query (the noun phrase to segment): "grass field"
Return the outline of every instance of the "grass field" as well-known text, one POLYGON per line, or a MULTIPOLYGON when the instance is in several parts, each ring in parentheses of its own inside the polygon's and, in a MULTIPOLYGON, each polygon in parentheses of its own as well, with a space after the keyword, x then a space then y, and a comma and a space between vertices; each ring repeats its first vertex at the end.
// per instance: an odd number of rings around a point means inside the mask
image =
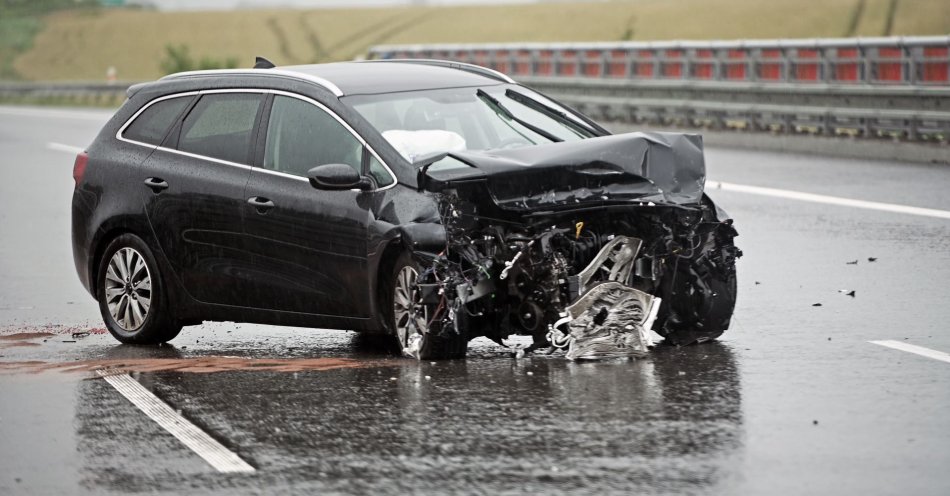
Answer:
POLYGON ((186 45, 194 56, 221 59, 233 57, 250 66, 255 55, 264 55, 280 65, 353 59, 375 44, 408 43, 551 41, 587 41, 829 37, 870 36, 892 35, 929 35, 950 33, 950 0, 897 0, 892 20, 888 22, 891 0, 632 0, 589 3, 553 3, 511 6, 397 8, 163 13, 146 11, 112 10, 55 13, 43 19, 41 30, 11 63, 19 77, 34 80, 102 80, 109 66, 117 67, 119 79, 134 80, 161 77, 160 62, 167 44, 186 45))

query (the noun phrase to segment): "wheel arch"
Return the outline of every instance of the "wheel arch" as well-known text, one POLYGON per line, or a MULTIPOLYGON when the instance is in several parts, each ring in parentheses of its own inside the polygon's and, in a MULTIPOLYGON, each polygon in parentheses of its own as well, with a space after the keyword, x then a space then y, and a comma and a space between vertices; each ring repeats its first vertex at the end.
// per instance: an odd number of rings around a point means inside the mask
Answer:
POLYGON ((93 241, 88 271, 91 292, 98 301, 98 275, 102 257, 106 249, 112 241, 125 234, 132 234, 142 239, 152 250, 157 262, 162 265, 164 261, 164 253, 155 245, 147 224, 139 222, 130 216, 117 218, 105 223, 99 227, 93 241))
POLYGON ((446 243, 446 237, 444 228, 440 223, 432 222, 421 222, 393 226, 384 235, 380 244, 379 256, 376 261, 371 291, 373 302, 372 308, 379 324, 380 332, 391 332, 383 315, 382 303, 388 300, 384 293, 387 281, 400 255, 405 252, 411 255, 417 252, 437 252, 444 248, 446 243))

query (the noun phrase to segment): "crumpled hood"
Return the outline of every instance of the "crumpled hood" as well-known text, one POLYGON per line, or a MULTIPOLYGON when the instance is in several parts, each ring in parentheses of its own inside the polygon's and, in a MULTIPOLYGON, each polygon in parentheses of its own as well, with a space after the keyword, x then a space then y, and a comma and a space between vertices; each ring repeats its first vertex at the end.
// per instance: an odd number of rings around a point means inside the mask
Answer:
POLYGON ((472 167, 439 168, 437 164, 426 172, 427 181, 440 189, 461 182, 484 180, 495 202, 502 208, 513 210, 531 210, 593 204, 609 204, 633 202, 653 202, 659 204, 695 204, 701 201, 705 179, 705 167, 701 135, 695 134, 638 132, 580 140, 482 152, 475 151, 453 152, 448 154, 472 167))

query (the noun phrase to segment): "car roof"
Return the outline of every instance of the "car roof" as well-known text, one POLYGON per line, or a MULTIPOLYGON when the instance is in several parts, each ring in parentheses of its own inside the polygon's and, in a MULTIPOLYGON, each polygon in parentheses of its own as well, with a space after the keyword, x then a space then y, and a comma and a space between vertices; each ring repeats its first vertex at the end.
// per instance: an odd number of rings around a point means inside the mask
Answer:
POLYGON ((162 81, 196 77, 209 77, 270 76, 305 80, 322 86, 339 97, 347 95, 374 94, 457 87, 483 86, 514 82, 509 77, 490 69, 474 65, 447 61, 415 59, 343 62, 275 67, 271 69, 236 69, 195 71, 178 73, 163 77, 162 81))
POLYGON ((344 62, 290 66, 283 66, 276 68, 283 71, 294 72, 327 80, 336 86, 346 95, 391 93, 396 92, 456 87, 479 86, 498 84, 512 81, 505 76, 489 69, 471 65, 429 60, 382 60, 378 61, 344 62))

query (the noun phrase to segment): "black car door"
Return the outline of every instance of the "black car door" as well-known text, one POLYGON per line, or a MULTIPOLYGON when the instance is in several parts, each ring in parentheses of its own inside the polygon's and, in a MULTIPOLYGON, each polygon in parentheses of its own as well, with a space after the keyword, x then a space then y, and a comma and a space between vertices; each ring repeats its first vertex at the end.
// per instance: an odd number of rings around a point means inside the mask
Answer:
POLYGON ((316 166, 331 163, 348 164, 358 171, 362 169, 364 145, 348 127, 330 111, 316 101, 280 94, 274 96, 266 122, 263 153, 259 155, 260 164, 252 170, 246 193, 244 221, 248 249, 259 272, 253 278, 255 304, 259 308, 337 316, 364 318, 369 316, 369 278, 367 262, 367 231, 371 216, 370 207, 373 193, 355 190, 333 191, 314 189, 306 177, 307 171, 316 166))
POLYGON ((242 220, 245 188, 249 179, 257 126, 263 109, 264 94, 257 92, 210 92, 202 94, 166 139, 163 146, 156 149, 144 163, 140 170, 147 215, 161 248, 189 294, 199 301, 218 304, 241 305, 246 302, 245 282, 239 269, 246 260, 242 220))

